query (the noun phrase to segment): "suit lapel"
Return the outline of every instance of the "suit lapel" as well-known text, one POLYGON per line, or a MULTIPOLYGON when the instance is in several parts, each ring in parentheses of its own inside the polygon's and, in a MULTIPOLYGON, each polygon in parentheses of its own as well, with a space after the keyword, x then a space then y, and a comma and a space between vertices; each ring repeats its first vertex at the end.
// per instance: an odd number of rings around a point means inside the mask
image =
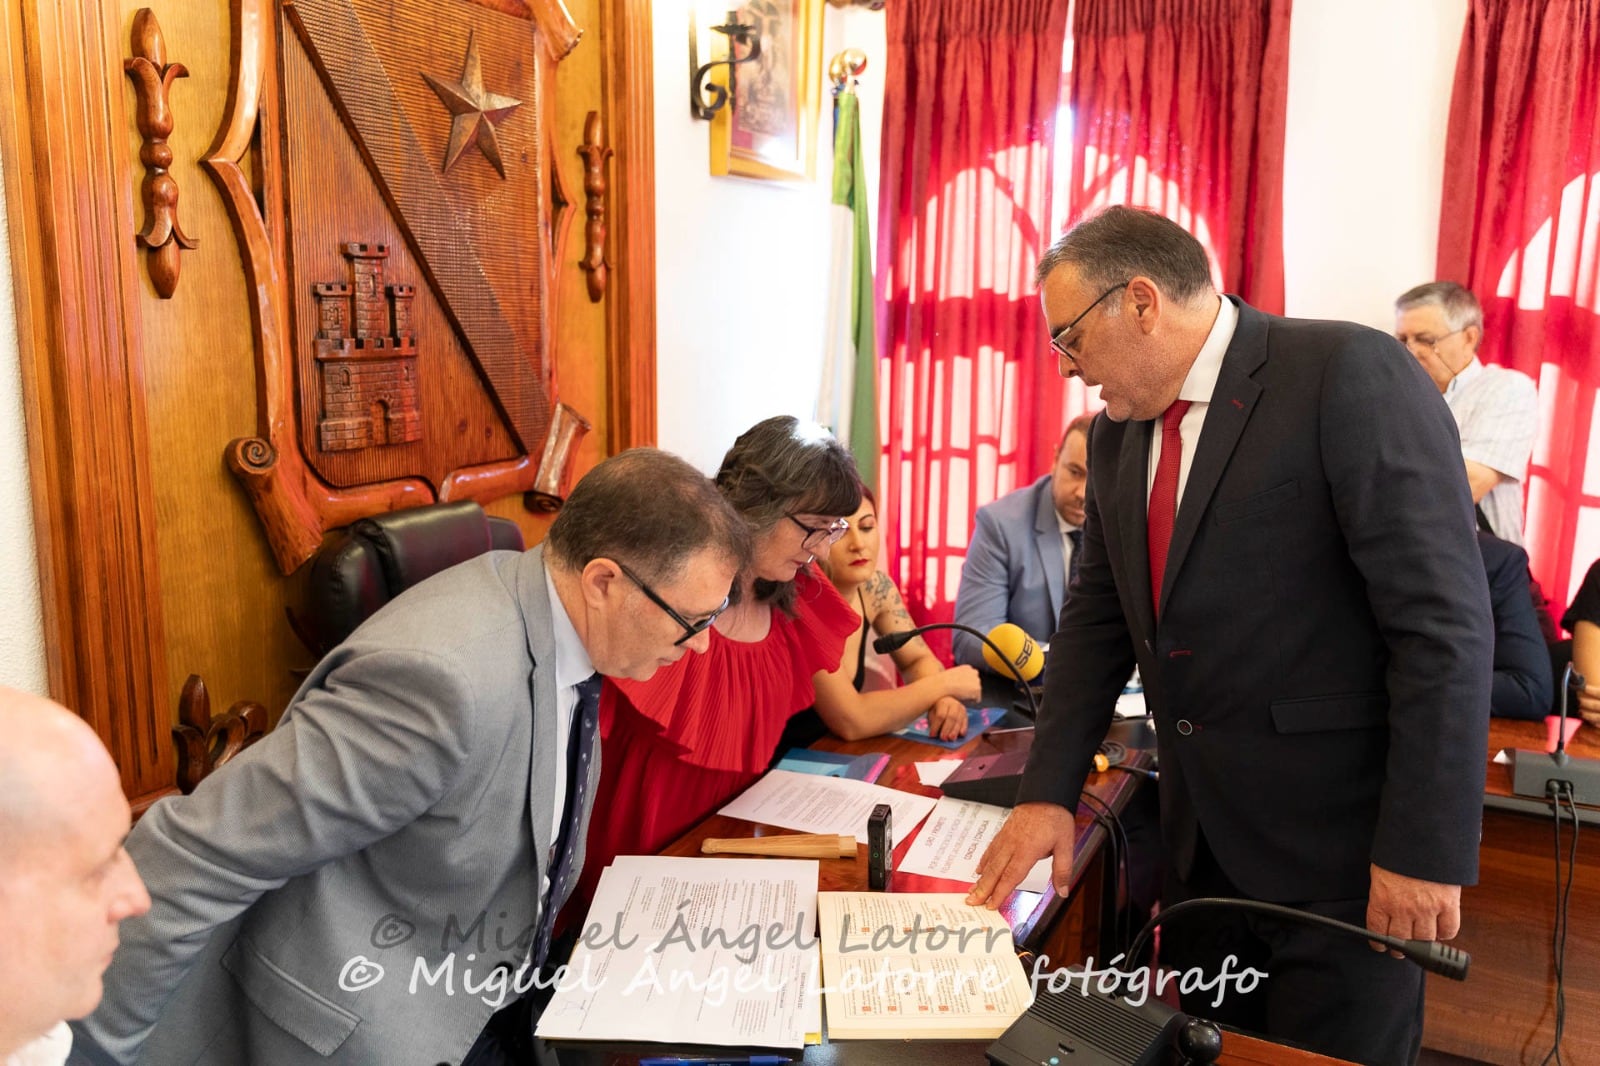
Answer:
POLYGON ((1266 360, 1266 318, 1246 305, 1240 304, 1238 321, 1224 359, 1207 411, 1202 431, 1174 523, 1162 591, 1162 609, 1196 535, 1201 522, 1262 389, 1252 376, 1266 360))
POLYGON ((1135 605, 1137 626, 1136 639, 1145 641, 1153 633, 1155 621, 1152 611, 1148 554, 1147 509, 1147 477, 1152 429, 1152 422, 1131 422, 1122 437, 1116 485, 1114 490, 1119 516, 1118 528, 1125 553, 1125 572, 1129 602, 1135 605))
POLYGON ((1035 539, 1045 576, 1052 614, 1059 617, 1065 596, 1065 557, 1062 545, 1062 536, 1054 505, 1050 479, 1048 477, 1035 485, 1035 539))
POLYGON ((552 811, 555 800, 556 760, 565 754, 557 750, 556 725, 557 707, 554 631, 541 546, 526 552, 517 563, 517 596, 523 607, 529 653, 532 668, 529 680, 532 720, 532 746, 529 779, 529 807, 535 859, 540 871, 545 871, 552 842, 552 811))

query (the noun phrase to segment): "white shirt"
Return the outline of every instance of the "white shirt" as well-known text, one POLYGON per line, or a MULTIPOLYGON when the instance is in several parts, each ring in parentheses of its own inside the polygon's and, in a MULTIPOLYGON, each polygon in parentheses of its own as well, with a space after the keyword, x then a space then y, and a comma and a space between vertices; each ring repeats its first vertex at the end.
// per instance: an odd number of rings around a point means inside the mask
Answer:
POLYGON ((1457 423, 1463 458, 1490 468, 1505 478, 1488 492, 1479 504, 1495 535, 1516 544, 1523 545, 1523 486, 1537 430, 1538 410, 1538 390, 1531 378, 1510 368, 1483 365, 1476 357, 1444 389, 1444 397, 1457 423))
MULTIPOLYGON (((579 638, 557 593, 547 563, 544 574, 550 603, 556 656, 555 667, 557 701, 555 778, 551 838, 552 843, 559 838, 563 822, 567 772, 567 754, 578 695, 575 687, 596 672, 586 649, 579 638)), ((541 899, 549 892, 548 870, 541 884, 541 899)))
POLYGON ((5 1061, 5 1066, 62 1066, 70 1052, 72 1040, 71 1032, 65 1022, 60 1022, 48 1033, 10 1055, 5 1061))
MULTIPOLYGON (((1181 388, 1178 399, 1192 401, 1180 424, 1182 442, 1177 495, 1180 505, 1198 442, 1226 352, 1236 329, 1238 312, 1231 300, 1219 296, 1220 306, 1216 319, 1181 388)), ((1147 503, 1152 490, 1161 450, 1162 426, 1159 416, 1154 422, 1147 474, 1147 503)))

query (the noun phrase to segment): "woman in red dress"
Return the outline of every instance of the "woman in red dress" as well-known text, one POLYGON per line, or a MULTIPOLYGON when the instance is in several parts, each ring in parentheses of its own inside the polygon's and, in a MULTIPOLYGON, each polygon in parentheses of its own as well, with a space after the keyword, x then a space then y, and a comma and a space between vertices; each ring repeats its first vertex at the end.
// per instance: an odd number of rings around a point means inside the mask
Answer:
POLYGON ((739 437, 725 457, 715 483, 750 524, 753 554, 730 595, 731 605, 711 624, 708 650, 663 667, 646 683, 605 679, 601 693, 602 770, 587 841, 584 876, 572 898, 587 901, 600 872, 618 854, 654 854, 751 784, 767 769, 789 717, 813 704, 813 675, 837 669, 845 642, 860 620, 812 561, 844 533, 860 501, 858 475, 849 452, 821 427, 784 416, 766 419, 739 437))

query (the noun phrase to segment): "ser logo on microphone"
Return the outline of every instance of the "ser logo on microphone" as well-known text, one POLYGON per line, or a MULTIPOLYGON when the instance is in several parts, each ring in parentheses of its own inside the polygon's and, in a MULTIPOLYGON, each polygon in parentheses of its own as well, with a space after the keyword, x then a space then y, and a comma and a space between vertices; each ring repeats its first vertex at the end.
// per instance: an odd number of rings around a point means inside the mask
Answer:
POLYGON ((985 662, 995 671, 1005 676, 1018 678, 1025 683, 1030 682, 1040 674, 1044 664, 1044 656, 1035 640, 1020 627, 1012 623, 1002 623, 989 631, 988 636, 994 647, 985 644, 982 652, 985 662), (995 648, 1006 657, 1003 661, 995 648))

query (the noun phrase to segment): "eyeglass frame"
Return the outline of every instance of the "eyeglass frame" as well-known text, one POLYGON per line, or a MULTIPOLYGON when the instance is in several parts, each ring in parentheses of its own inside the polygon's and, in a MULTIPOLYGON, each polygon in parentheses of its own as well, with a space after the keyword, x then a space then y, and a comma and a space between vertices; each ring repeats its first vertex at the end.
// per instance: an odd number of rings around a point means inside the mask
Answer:
POLYGON ((1420 347, 1427 349, 1430 354, 1437 355, 1438 345, 1451 337, 1464 333, 1474 327, 1470 325, 1459 329, 1453 330, 1445 334, 1426 342, 1422 341, 1420 337, 1414 336, 1409 340, 1401 340, 1397 335, 1396 340, 1410 352, 1413 342, 1420 347))
POLYGON ((723 603, 707 616, 693 623, 689 622, 676 610, 671 606, 642 579, 623 563, 613 560, 624 575, 630 579, 647 597, 685 631, 683 636, 674 642, 674 646, 680 646, 707 630, 731 604, 731 596, 725 596, 723 603))
POLYGON ((815 556, 821 549, 828 548, 839 540, 848 532, 850 525, 848 518, 837 518, 826 527, 813 527, 802 522, 792 514, 786 513, 786 517, 805 532, 806 536, 801 545, 802 549, 810 552, 815 556), (819 537, 825 538, 818 544, 812 546, 811 541, 819 537))
POLYGON ((1084 318, 1114 292, 1131 284, 1132 278, 1104 291, 1079 314, 1066 325, 1052 334, 1049 342, 1051 347, 1059 357, 1067 359, 1077 366, 1077 357, 1067 349, 1062 340, 1075 329, 1084 318))

